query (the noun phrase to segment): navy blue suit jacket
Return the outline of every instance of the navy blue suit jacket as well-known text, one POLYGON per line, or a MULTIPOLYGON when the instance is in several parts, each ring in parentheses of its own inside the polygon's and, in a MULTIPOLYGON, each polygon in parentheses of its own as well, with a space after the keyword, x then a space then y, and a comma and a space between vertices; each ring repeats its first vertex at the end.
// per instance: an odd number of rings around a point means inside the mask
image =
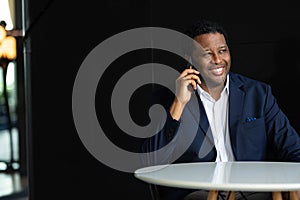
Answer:
MULTIPOLYGON (((236 161, 285 161, 300 162, 300 139, 298 134, 291 125, 287 117, 279 107, 269 85, 235 73, 230 72, 229 77, 229 131, 233 153, 236 161)), ((164 124, 157 129, 158 133, 152 137, 147 139, 143 147, 145 152, 158 152, 150 155, 147 161, 149 165, 171 163, 192 162, 215 161, 216 157, 216 152, 207 117, 202 103, 199 97, 195 93, 185 108, 180 121, 173 120, 169 113, 164 124)), ((183 196, 187 190, 174 189, 162 187, 166 193, 161 195, 168 198, 168 193, 172 194, 170 199, 180 199, 179 191, 183 196)))

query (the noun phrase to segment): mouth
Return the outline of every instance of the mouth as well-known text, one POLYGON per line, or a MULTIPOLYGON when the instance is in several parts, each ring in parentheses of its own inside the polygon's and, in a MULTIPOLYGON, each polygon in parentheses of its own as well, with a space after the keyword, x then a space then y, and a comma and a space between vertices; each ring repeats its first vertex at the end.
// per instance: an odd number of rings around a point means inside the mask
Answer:
POLYGON ((220 75, 224 74, 225 70, 225 67, 223 66, 219 66, 221 67, 218 67, 211 69, 212 74, 216 76, 220 76, 220 75))

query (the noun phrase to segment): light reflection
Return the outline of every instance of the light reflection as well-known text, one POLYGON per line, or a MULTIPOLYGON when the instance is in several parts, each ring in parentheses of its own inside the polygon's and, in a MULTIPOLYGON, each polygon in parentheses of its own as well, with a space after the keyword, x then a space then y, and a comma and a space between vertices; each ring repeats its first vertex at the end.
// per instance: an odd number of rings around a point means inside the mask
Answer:
POLYGON ((12 30, 14 28, 13 25, 13 24, 10 11, 9 4, 8 0, 0 0, 0 20, 1 20, 5 21, 7 25, 6 26, 6 30, 12 30))

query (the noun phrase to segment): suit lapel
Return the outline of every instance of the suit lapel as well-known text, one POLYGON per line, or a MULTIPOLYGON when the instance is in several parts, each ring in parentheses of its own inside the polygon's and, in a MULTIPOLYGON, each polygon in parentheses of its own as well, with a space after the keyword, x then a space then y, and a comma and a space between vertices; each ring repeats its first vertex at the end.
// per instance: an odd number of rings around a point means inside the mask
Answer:
POLYGON ((197 120, 198 125, 202 130, 204 133, 208 131, 207 130, 209 126, 208 118, 207 117, 203 104, 197 92, 195 92, 192 96, 190 101, 187 105, 189 106, 187 106, 190 112, 194 117, 195 120, 197 120), (197 106, 198 109, 199 107, 199 110, 194 108, 197 106), (199 117, 200 115, 200 119, 199 117))
POLYGON ((238 125, 240 122, 243 110, 244 102, 244 96, 245 94, 243 90, 241 90, 242 83, 231 73, 229 77, 230 77, 229 88, 229 130, 232 148, 235 158, 237 158, 237 142, 238 144, 237 137, 238 132, 237 134, 238 125))
MULTIPOLYGON (((234 74, 230 73, 229 78, 230 78, 229 87, 229 130, 232 148, 235 158, 237 158, 237 133, 238 125, 240 122, 243 110, 244 102, 244 97, 245 93, 242 89, 243 84, 236 78, 234 74)), ((190 101, 187 106, 187 107, 197 123, 197 120, 201 122, 197 124, 199 124, 200 130, 199 128, 198 134, 202 134, 201 138, 203 138, 203 142, 202 146, 203 148, 208 145, 211 148, 205 148, 211 150, 214 145, 213 138, 209 125, 208 119, 202 102, 198 94, 197 93, 192 96, 190 101), (195 116, 199 116, 199 111, 201 112, 200 118, 195 116), (195 108, 195 106, 199 106, 199 110, 195 108)), ((201 148, 198 153, 202 152, 201 148)), ((208 153, 208 151, 205 151, 204 154, 208 153)))
POLYGON ((199 127, 198 132, 196 137, 198 141, 195 143, 199 144, 200 141, 201 146, 199 146, 199 151, 198 156, 199 158, 203 158, 209 154, 214 147, 214 142, 209 123, 203 104, 197 92, 195 92, 195 93, 192 97, 187 107, 196 120, 199 120, 195 123, 197 123, 199 127), (196 105, 199 109, 200 110, 196 109, 195 108, 196 105))

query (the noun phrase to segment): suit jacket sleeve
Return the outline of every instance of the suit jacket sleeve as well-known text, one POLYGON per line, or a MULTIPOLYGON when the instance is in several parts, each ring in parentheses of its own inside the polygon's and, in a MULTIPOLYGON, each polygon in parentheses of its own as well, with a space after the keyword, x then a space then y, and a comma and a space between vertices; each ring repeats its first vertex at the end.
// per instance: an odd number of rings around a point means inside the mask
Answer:
POLYGON ((268 160, 273 161, 300 161, 300 139, 298 134, 289 122, 288 118, 278 105, 275 97, 272 93, 271 88, 269 85, 240 76, 235 76, 233 73, 232 78, 232 86, 230 89, 230 128, 231 142, 236 160, 241 161, 245 160, 262 161, 268 160))
POLYGON ((268 87, 267 94, 267 99, 265 107, 265 122, 267 125, 266 127, 270 144, 271 144, 270 149, 275 155, 275 160, 288 161, 295 161, 300 162, 300 139, 298 134, 294 128, 291 125, 287 117, 279 107, 274 96, 271 93, 270 87, 268 87))

